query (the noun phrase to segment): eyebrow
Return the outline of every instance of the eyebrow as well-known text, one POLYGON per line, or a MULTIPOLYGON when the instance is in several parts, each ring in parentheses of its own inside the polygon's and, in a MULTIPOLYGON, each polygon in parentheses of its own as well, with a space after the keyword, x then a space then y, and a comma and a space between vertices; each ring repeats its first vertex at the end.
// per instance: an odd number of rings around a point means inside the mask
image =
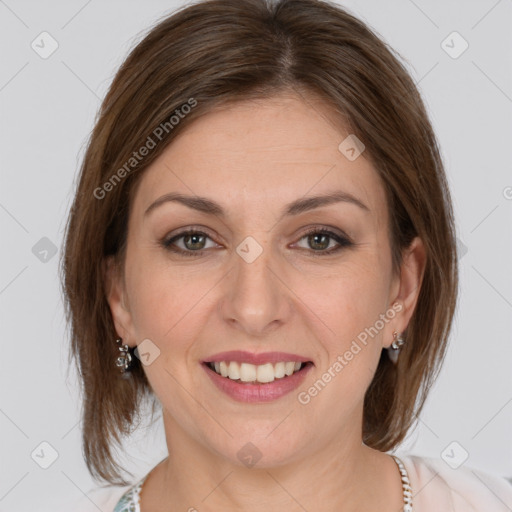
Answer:
MULTIPOLYGON (((321 195, 304 197, 296 200, 286 205, 281 212, 280 219, 286 216, 295 216, 304 212, 339 202, 343 202, 355 205, 367 212, 370 212, 369 207, 356 197, 345 191, 340 190, 321 195)), ((225 218, 227 213, 220 204, 212 200, 205 197, 184 195, 179 193, 168 193, 155 200, 145 211, 144 216, 146 216, 152 211, 163 204, 169 202, 177 202, 200 212, 225 218)))

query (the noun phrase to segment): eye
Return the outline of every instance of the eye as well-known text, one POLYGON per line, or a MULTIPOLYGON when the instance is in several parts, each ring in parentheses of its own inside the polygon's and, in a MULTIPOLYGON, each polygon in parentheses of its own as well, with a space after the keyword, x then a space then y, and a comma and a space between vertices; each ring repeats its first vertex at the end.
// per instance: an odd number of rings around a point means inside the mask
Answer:
POLYGON ((188 230, 176 235, 169 239, 162 241, 164 247, 169 250, 186 256, 191 256, 200 255, 209 247, 205 247, 205 241, 210 238, 206 233, 191 229, 193 230, 188 230), (176 242, 182 240, 184 247, 177 247, 176 242))
POLYGON ((312 250, 314 256, 322 256, 331 254, 337 252, 346 247, 352 246, 353 244, 348 238, 339 234, 324 228, 314 228, 306 232, 306 233, 300 240, 306 239, 308 245, 312 250), (338 244, 325 251, 333 240, 338 244))

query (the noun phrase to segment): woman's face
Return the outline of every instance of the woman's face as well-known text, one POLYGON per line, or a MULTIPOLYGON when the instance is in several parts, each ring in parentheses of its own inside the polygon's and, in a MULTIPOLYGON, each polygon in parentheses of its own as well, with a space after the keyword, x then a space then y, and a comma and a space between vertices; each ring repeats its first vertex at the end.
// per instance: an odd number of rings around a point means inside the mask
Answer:
POLYGON ((251 460, 260 466, 282 464, 329 449, 334 441, 347 446, 361 446, 361 425, 364 395, 374 375, 382 349, 393 342, 393 332, 405 329, 413 309, 420 283, 421 244, 414 244, 400 275, 392 276, 387 207, 383 184, 363 151, 356 159, 358 147, 328 119, 328 109, 318 101, 303 102, 299 97, 281 95, 263 102, 242 102, 208 114, 192 123, 143 174, 130 211, 124 280, 114 281, 108 297, 118 333, 129 346, 139 345, 139 353, 148 379, 163 408, 168 444, 183 439, 240 465, 251 460), (339 200, 313 201, 309 198, 336 194, 339 200), (188 202, 161 199, 170 194, 181 194, 188 202), (297 373, 286 375, 295 362, 306 362, 297 373), (217 362, 217 370, 229 376, 219 375, 206 363, 217 362), (187 236, 186 232, 195 229, 199 234, 187 236), (313 228, 321 233, 307 234, 313 228))

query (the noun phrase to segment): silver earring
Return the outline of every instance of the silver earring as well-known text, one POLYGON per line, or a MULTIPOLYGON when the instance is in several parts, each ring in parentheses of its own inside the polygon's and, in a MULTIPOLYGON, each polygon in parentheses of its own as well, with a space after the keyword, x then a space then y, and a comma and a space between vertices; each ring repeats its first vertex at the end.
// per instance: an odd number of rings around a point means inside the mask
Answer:
POLYGON ((394 350, 398 350, 405 344, 405 340, 403 338, 401 334, 399 336, 396 330, 393 334, 394 340, 391 346, 394 350))
POLYGON ((119 346, 119 350, 122 354, 116 358, 115 365, 119 368, 121 373, 124 377, 128 376, 131 369, 132 357, 129 346, 126 344, 121 344, 123 338, 119 338, 115 340, 119 346))
POLYGON ((401 348, 405 343, 405 341, 401 334, 400 335, 395 331, 393 334, 393 341, 390 347, 387 349, 389 358, 395 365, 397 362, 399 353, 401 348))

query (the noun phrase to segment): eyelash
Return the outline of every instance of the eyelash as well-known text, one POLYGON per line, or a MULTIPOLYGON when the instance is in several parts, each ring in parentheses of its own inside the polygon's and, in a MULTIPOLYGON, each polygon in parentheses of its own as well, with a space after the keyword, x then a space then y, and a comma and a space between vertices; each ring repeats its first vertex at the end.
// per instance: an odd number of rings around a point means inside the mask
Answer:
MULTIPOLYGON (((339 245, 328 250, 319 250, 317 251, 311 250, 313 257, 317 257, 328 256, 343 249, 355 245, 349 239, 325 228, 314 228, 309 230, 301 236, 300 240, 314 234, 321 234, 326 235, 330 238, 335 240, 339 245)), ((171 247, 173 243, 181 238, 188 235, 205 235, 206 237, 211 239, 208 234, 198 230, 193 229, 189 229, 178 234, 167 240, 163 239, 161 242, 164 248, 180 255, 190 257, 203 255, 208 249, 206 249, 195 251, 185 250, 178 248, 171 247)), ((307 251, 309 249, 302 249, 307 251)))

